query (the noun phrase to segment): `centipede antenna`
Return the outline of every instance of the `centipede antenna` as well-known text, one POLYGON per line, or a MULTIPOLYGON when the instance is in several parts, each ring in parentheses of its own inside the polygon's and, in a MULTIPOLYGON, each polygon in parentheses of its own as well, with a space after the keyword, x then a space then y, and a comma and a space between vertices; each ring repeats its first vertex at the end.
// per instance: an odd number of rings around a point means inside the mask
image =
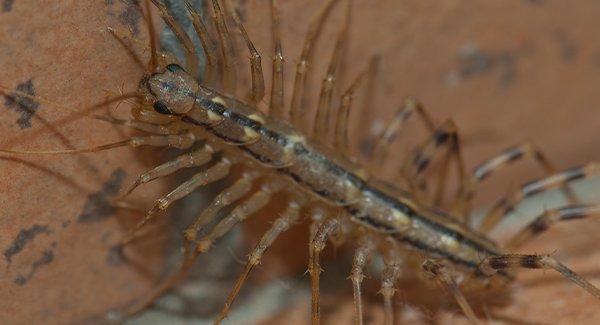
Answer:
POLYGON ((45 151, 32 151, 18 150, 0 149, 0 153, 15 154, 42 155, 46 155, 69 154, 88 153, 102 151, 120 147, 126 146, 130 144, 130 139, 104 145, 88 148, 67 150, 45 151))
POLYGON ((124 48, 128 54, 141 69, 144 70, 147 68, 140 58, 133 50, 129 45, 125 43, 125 38, 131 39, 136 41, 140 41, 131 37, 129 37, 125 36, 116 30, 116 29, 110 27, 106 29, 110 32, 110 33, 117 41, 124 48))

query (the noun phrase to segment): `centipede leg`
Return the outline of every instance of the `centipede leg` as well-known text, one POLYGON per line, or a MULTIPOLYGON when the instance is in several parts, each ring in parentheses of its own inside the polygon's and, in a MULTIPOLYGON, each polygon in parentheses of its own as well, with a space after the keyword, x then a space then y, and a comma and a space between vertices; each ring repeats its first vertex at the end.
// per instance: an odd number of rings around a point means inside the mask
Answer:
POLYGON ((364 235, 359 238, 358 245, 353 258, 352 269, 350 276, 353 286, 353 298, 354 304, 355 324, 359 325, 363 325, 363 308, 361 290, 361 284, 364 279, 364 268, 368 265, 371 256, 375 248, 375 244, 372 238, 368 235, 364 235))
POLYGON ((325 221, 318 227, 309 247, 309 266, 308 270, 311 277, 311 296, 312 294, 311 303, 311 324, 316 325, 320 324, 320 293, 319 286, 321 269, 320 264, 320 255, 326 244, 328 236, 339 227, 340 223, 338 219, 333 218, 325 221))
POLYGON ((200 166, 210 161, 214 152, 213 148, 207 145, 204 147, 195 151, 181 155, 172 160, 158 166, 139 175, 135 182, 125 191, 123 193, 120 197, 121 198, 128 195, 136 188, 141 185, 149 182, 158 178, 166 176, 176 172, 182 169, 196 166, 200 166))
POLYGON ((216 88, 218 81, 218 66, 219 54, 214 42, 213 38, 209 32, 202 18, 189 2, 185 0, 186 7, 192 19, 192 23, 201 43, 206 63, 203 79, 203 84, 211 88, 216 88))
POLYGON ((336 80, 336 72, 341 60, 342 51, 344 48, 346 42, 350 24, 352 3, 350 1, 348 4, 345 22, 338 35, 325 77, 323 80, 318 101, 317 112, 314 121, 313 137, 322 143, 327 144, 331 142, 329 140, 330 136, 329 131, 331 128, 331 117, 333 113, 331 105, 333 90, 336 80))
POLYGON ((439 263, 433 260, 427 260, 423 263, 422 268, 429 277, 436 280, 450 292, 471 324, 480 324, 472 308, 458 287, 456 282, 442 264, 439 263))
POLYGON ((534 269, 553 269, 561 274, 566 278, 579 286, 598 299, 600 299, 600 289, 592 284, 564 265, 548 255, 534 255, 512 254, 504 254, 506 255, 490 256, 484 259, 479 266, 479 268, 485 275, 490 276, 494 274, 499 270, 510 268, 518 267, 534 269))
POLYGON ((227 315, 234 301, 238 295, 241 288, 245 282, 250 272, 255 266, 259 264, 262 257, 266 250, 270 247, 280 234, 289 229, 292 225, 298 221, 300 214, 301 202, 297 201, 290 201, 286 209, 280 217, 276 219, 271 227, 262 237, 259 242, 248 257, 248 261, 245 266, 243 271, 238 278, 231 292, 230 293, 224 306, 217 317, 215 321, 216 324, 220 323, 227 315))
POLYGON ((599 218, 600 214, 600 205, 578 205, 570 205, 550 210, 545 211, 524 227, 507 242, 506 247, 508 251, 513 251, 536 236, 537 236, 550 228, 554 224, 561 221, 567 221, 581 219, 594 216, 599 218))
POLYGON ((264 77, 261 62, 261 55, 256 49, 252 41, 248 35, 240 19, 234 11, 232 14, 234 21, 241 33, 250 53, 250 59, 251 76, 252 82, 250 95, 249 97, 252 104, 258 104, 263 98, 265 94, 265 90, 264 77))
POLYGON ((153 18, 151 9, 150 0, 146 0, 144 1, 147 18, 148 31, 150 46, 150 50, 151 56, 149 60, 148 67, 148 71, 153 71, 157 68, 158 64, 158 40, 156 36, 156 32, 153 18))
POLYGON ((279 9, 275 0, 271 0, 270 3, 272 31, 273 51, 272 76, 271 90, 270 99, 269 114, 280 119, 286 119, 286 114, 284 106, 284 90, 283 79, 284 59, 281 38, 279 9))
POLYGON ((305 98, 306 78, 308 68, 314 49, 314 43, 321 33, 324 23, 334 6, 339 0, 329 0, 322 8, 315 18, 309 25, 304 41, 300 58, 297 64, 296 73, 294 83, 290 108, 290 117, 293 125, 297 127, 300 130, 305 130, 304 125, 304 121, 306 113, 303 103, 305 98))
POLYGON ((194 222, 187 227, 184 233, 186 239, 191 242, 195 242, 197 237, 198 231, 205 225, 212 220, 221 209, 237 201, 252 190, 253 182, 262 174, 255 171, 248 171, 243 173, 239 179, 219 193, 194 221, 194 222))
POLYGON ((274 194, 280 191, 284 184, 281 182, 273 181, 268 183, 262 184, 261 188, 247 199, 234 208, 231 213, 222 220, 205 236, 197 241, 196 250, 197 252, 202 253, 208 251, 214 242, 216 240, 224 235, 235 225, 244 221, 248 217, 268 204, 274 194))
POLYGON ((383 296, 384 304, 384 325, 394 325, 394 310, 392 301, 396 291, 396 284, 401 274, 402 260, 395 250, 390 250, 384 258, 384 269, 382 273, 382 282, 380 292, 383 296))
POLYGON ((355 92, 367 76, 367 71, 361 73, 356 77, 348 88, 344 92, 341 97, 336 119, 334 133, 334 147, 340 150, 344 155, 351 155, 350 141, 348 131, 349 133, 349 115, 355 92))
POLYGON ((225 93, 234 95, 236 87, 236 79, 237 79, 235 67, 235 56, 233 44, 226 21, 226 16, 220 5, 218 0, 211 0, 213 11, 213 20, 216 27, 220 42, 221 61, 223 65, 223 89, 225 93))
POLYGON ((373 147, 371 151, 370 164, 373 168, 379 168, 384 163, 387 158, 390 146, 396 139, 403 128, 406 121, 415 113, 418 118, 422 121, 429 133, 433 133, 435 130, 435 126, 431 117, 422 104, 410 96, 409 98, 405 99, 404 103, 396 112, 392 118, 385 127, 381 134, 376 138, 373 147))
MULTIPOLYGON (((548 175, 556 174, 556 170, 541 150, 534 145, 529 143, 525 143, 507 149, 476 167, 468 182, 464 182, 464 187, 459 189, 459 196, 453 209, 456 214, 462 216, 468 215, 471 210, 471 204, 478 185, 489 177, 494 172, 505 166, 509 165, 516 161, 526 158, 532 159, 540 165, 548 175)), ((578 200, 572 189, 567 184, 562 190, 571 203, 578 203, 578 200)))
POLYGON ((557 188, 564 188, 566 184, 573 181, 590 177, 600 174, 600 164, 596 163, 590 163, 584 166, 572 168, 566 170, 548 177, 530 182, 523 185, 516 191, 509 195, 498 200, 484 217, 479 227, 482 232, 488 232, 504 219, 506 215, 513 211, 518 204, 525 199, 550 189, 557 188))
MULTIPOLYGON (((464 183, 466 175, 460 142, 457 129, 453 121, 449 119, 438 127, 433 133, 430 138, 415 151, 413 155, 406 160, 403 165, 404 174, 407 179, 412 190, 418 200, 421 196, 421 189, 419 176, 429 165, 432 157, 436 150, 444 145, 450 150, 452 156, 456 161, 457 173, 460 184, 464 183)), ((442 168, 442 178, 438 179, 438 189, 445 183, 445 176, 446 172, 442 168)), ((446 164, 450 162, 445 161, 446 164)))
POLYGON ((156 7, 158 8, 162 19, 169 27, 179 41, 183 46, 185 50, 186 54, 186 70, 189 74, 195 78, 198 78, 199 72, 199 60, 195 52, 195 48, 193 43, 190 38, 180 24, 171 16, 167 10, 164 5, 157 0, 151 0, 156 7))
POLYGON ((223 158, 213 166, 204 171, 196 174, 166 195, 157 200, 154 206, 147 212, 145 217, 140 221, 125 235, 121 241, 121 246, 125 245, 134 239, 135 234, 139 230, 155 216, 157 212, 166 210, 172 203, 188 195, 196 189, 221 179, 225 177, 229 174, 232 162, 225 158, 223 158))

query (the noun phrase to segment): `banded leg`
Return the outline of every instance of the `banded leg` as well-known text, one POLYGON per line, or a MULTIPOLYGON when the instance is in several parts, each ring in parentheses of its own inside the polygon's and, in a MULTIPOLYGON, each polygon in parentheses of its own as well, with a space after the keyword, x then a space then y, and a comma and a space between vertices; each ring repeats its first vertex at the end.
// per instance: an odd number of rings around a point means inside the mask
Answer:
POLYGON ((396 284, 401 274, 402 260, 395 250, 390 250, 390 252, 385 256, 384 261, 385 266, 382 275, 382 282, 380 291, 383 296, 384 302, 384 325, 394 325, 394 310, 392 301, 396 291, 396 284))
MULTIPOLYGON (((419 176, 429 166, 433 153, 445 144, 451 152, 448 157, 452 156, 456 161, 457 173, 460 185, 464 182, 466 174, 457 130, 453 121, 449 119, 437 128, 428 140, 415 151, 413 155, 404 162, 403 166, 404 174, 411 188, 417 199, 421 198, 421 186, 419 176)), ((442 168, 442 174, 444 177, 438 179, 438 188, 445 184, 445 173, 442 168)), ((450 161, 444 161, 445 165, 450 161)))
POLYGON ((442 264, 432 260, 427 260, 423 263, 422 267, 425 272, 430 278, 435 279, 445 288, 450 292, 471 324, 480 324, 472 308, 458 287, 456 282, 442 264))
POLYGON ((507 254, 503 255, 486 257, 479 266, 480 270, 487 276, 491 276, 499 270, 509 268, 520 267, 534 269, 553 269, 561 274, 566 278, 579 286, 588 292, 596 298, 600 300, 600 289, 589 282, 564 265, 548 255, 534 255, 512 254, 507 254))
MULTIPOLYGON (((455 213, 461 216, 467 216, 471 211, 471 204, 475 194, 477 186, 486 179, 494 172, 523 158, 528 158, 533 160, 539 164, 548 175, 556 174, 556 170, 543 153, 535 146, 529 143, 526 143, 521 145, 509 148, 503 151, 494 157, 484 162, 474 169, 474 171, 468 182, 464 182, 464 187, 459 189, 459 197, 454 208, 455 213)), ((578 203, 577 198, 570 187, 566 186, 562 189, 571 203, 578 203)))
POLYGON ((200 166, 210 161, 214 152, 213 148, 207 145, 204 147, 195 151, 181 155, 174 159, 158 166, 139 175, 135 182, 119 197, 119 199, 128 195, 139 186, 161 177, 165 177, 182 169, 196 166, 200 166))
POLYGON ((263 184, 259 190, 253 194, 247 199, 234 208, 231 213, 222 220, 205 236, 198 241, 196 247, 196 251, 200 253, 208 251, 214 242, 216 240, 221 237, 233 228, 237 224, 243 222, 248 217, 267 205, 274 194, 280 191, 284 185, 282 182, 272 181, 273 182, 263 184))
POLYGON ((539 235, 550 228, 551 225, 561 221, 567 221, 585 218, 594 216, 596 217, 600 216, 600 205, 580 205, 579 204, 566 206, 556 209, 549 210, 544 212, 523 228, 507 242, 506 246, 508 251, 513 251, 521 246, 526 242, 539 235))
POLYGON ((219 36, 221 53, 221 58, 223 65, 223 91, 228 94, 235 94, 236 82, 235 57, 233 44, 226 22, 225 14, 221 8, 218 0, 212 0, 213 14, 213 19, 219 36))
POLYGON ((217 317, 214 323, 218 324, 228 315, 230 308, 238 295, 250 272, 255 266, 259 264, 264 252, 270 247, 280 234, 287 230, 298 221, 300 216, 301 202, 297 201, 290 201, 286 209, 280 217, 276 219, 271 227, 261 238, 259 242, 248 257, 248 260, 243 271, 238 278, 231 292, 230 293, 224 306, 217 317))
POLYGON ((550 189, 557 188, 564 188, 567 183, 580 179, 582 179, 597 175, 600 175, 600 164, 596 163, 590 163, 584 166, 572 168, 545 178, 527 183, 521 186, 517 191, 506 197, 499 199, 485 216, 480 224, 479 229, 483 232, 488 232, 504 219, 506 215, 513 211, 518 204, 525 199, 550 189))
POLYGON ((308 67, 314 48, 314 43, 321 33, 324 23, 334 6, 339 0, 329 0, 322 8, 315 18, 309 25, 304 41, 300 58, 297 65, 290 108, 290 112, 292 124, 300 130, 305 131, 303 118, 305 118, 306 112, 303 104, 304 100, 306 84, 306 78, 308 67))
POLYGON ((390 146, 401 132, 405 122, 415 113, 431 134, 435 131, 435 126, 432 119, 425 109, 422 104, 412 97, 410 97, 405 100, 404 104, 394 115, 381 134, 376 139, 372 151, 370 159, 370 163, 373 168, 379 168, 384 163, 387 158, 390 146))
MULTIPOLYGON (((115 321, 121 322, 134 315, 142 311, 151 305, 157 299, 168 291, 185 278, 187 274, 199 255, 197 252, 191 252, 191 253, 184 249, 184 253, 183 254, 184 258, 177 270, 164 279, 153 289, 140 300, 133 305, 122 310, 117 313, 115 321)), ((184 245, 185 248, 188 245, 184 245)))
POLYGON ((277 118, 284 119, 286 118, 286 113, 284 107, 284 92, 283 77, 284 61, 281 38, 280 31, 280 18, 278 8, 276 4, 276 0, 271 0, 270 4, 272 25, 273 49, 274 52, 272 70, 272 79, 269 114, 277 118))
POLYGON ((157 212, 166 210, 172 203, 188 195, 198 188, 219 180, 225 177, 229 174, 232 162, 226 158, 222 158, 221 160, 207 170, 198 173, 163 197, 157 200, 154 206, 147 212, 145 217, 134 226, 123 238, 121 242, 122 247, 134 239, 135 233, 153 218, 157 212))
POLYGON ((367 75, 367 71, 366 71, 359 74, 356 78, 346 90, 341 97, 340 105, 338 109, 335 126, 334 135, 334 147, 340 149, 341 152, 347 155, 351 155, 350 148, 350 143, 348 131, 349 127, 349 114, 355 92, 367 75))
POLYGON ((329 64, 325 78, 323 80, 320 92, 316 114, 314 122, 313 137, 325 144, 329 143, 331 124, 332 109, 331 105, 333 90, 336 80, 336 71, 340 63, 342 52, 347 41, 347 37, 349 29, 352 7, 351 2, 349 2, 344 25, 339 32, 329 64))
POLYGON ((199 73, 199 60, 195 52, 195 48, 193 43, 190 38, 182 27, 168 12, 164 5, 157 0, 151 0, 158 9, 162 19, 169 27, 179 41, 183 46, 185 50, 186 54, 186 71, 195 78, 197 78, 199 73))
POLYGON ((146 0, 144 1, 147 20, 150 48, 151 57, 150 57, 148 65, 148 71, 153 71, 157 68, 158 64, 158 40, 156 37, 156 33, 154 24, 154 20, 152 16, 152 12, 150 2, 150 0, 146 0))
POLYGON ((204 84, 211 88, 216 88, 218 81, 218 57, 219 53, 214 43, 214 40, 208 30, 201 17, 200 16, 187 0, 184 0, 186 7, 192 19, 192 23, 201 43, 206 63, 203 81, 204 84))
POLYGON ((340 225, 339 219, 332 218, 325 221, 318 227, 309 247, 309 254, 310 258, 308 271, 309 271, 311 278, 311 292, 312 296, 311 301, 311 317, 313 325, 318 325, 320 322, 320 293, 319 288, 320 274, 322 270, 320 266, 320 254, 326 246, 327 239, 332 232, 337 230, 340 225))
POLYGON ((355 324, 359 325, 363 325, 363 308, 361 290, 361 283, 365 277, 363 271, 365 267, 369 264, 372 254, 375 249, 375 244, 372 237, 364 235, 359 238, 358 246, 355 252, 352 265, 352 270, 350 276, 353 286, 353 296, 355 315, 355 324))
POLYGON ((251 103, 258 104, 263 98, 265 94, 265 88, 264 79, 261 62, 261 56, 253 44, 237 14, 232 12, 233 19, 235 23, 238 27, 247 46, 250 53, 250 62, 252 85, 251 91, 249 96, 251 103))
POLYGON ((250 192, 254 182, 261 174, 255 171, 247 171, 242 174, 241 178, 218 194, 213 200, 210 205, 206 207, 190 226, 188 226, 184 233, 186 239, 191 242, 196 242, 198 231, 205 225, 212 220, 221 209, 237 201, 250 192))

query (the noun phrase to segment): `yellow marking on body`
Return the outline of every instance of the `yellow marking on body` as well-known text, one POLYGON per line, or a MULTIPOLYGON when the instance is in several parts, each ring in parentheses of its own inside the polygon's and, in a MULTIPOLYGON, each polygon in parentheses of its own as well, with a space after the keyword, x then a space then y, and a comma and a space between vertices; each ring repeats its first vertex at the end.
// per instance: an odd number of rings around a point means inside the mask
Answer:
POLYGON ((255 113, 248 115, 248 118, 252 120, 261 124, 264 124, 265 122, 265 120, 263 116, 255 113))
POLYGON ((260 134, 253 129, 249 127, 243 127, 245 137, 244 141, 252 141, 256 140, 260 138, 260 134))
POLYGON ((207 115, 210 122, 218 122, 222 120, 223 118, 222 116, 213 112, 209 110, 207 110, 207 115))
POLYGON ((218 104, 223 105, 221 106, 226 106, 226 103, 224 99, 223 98, 219 96, 216 96, 212 98, 211 97, 211 101, 218 104))
POLYGON ((460 247, 459 242, 452 236, 447 235, 445 234, 441 234, 440 236, 440 240, 443 244, 443 245, 452 249, 455 249, 460 247))
POLYGON ((411 221, 409 217, 407 215, 396 209, 392 209, 393 223, 399 228, 403 228, 411 225, 411 221))

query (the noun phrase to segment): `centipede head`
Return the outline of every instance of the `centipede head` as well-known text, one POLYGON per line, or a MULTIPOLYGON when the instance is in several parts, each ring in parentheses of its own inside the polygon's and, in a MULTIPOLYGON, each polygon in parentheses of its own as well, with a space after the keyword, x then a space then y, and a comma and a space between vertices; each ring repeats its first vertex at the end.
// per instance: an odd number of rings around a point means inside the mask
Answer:
POLYGON ((184 114, 193 108, 195 97, 198 90, 198 85, 194 79, 180 66, 176 64, 169 64, 165 66, 157 68, 156 70, 142 78, 139 84, 138 89, 143 105, 148 107, 161 114, 170 115, 180 115, 184 114))

